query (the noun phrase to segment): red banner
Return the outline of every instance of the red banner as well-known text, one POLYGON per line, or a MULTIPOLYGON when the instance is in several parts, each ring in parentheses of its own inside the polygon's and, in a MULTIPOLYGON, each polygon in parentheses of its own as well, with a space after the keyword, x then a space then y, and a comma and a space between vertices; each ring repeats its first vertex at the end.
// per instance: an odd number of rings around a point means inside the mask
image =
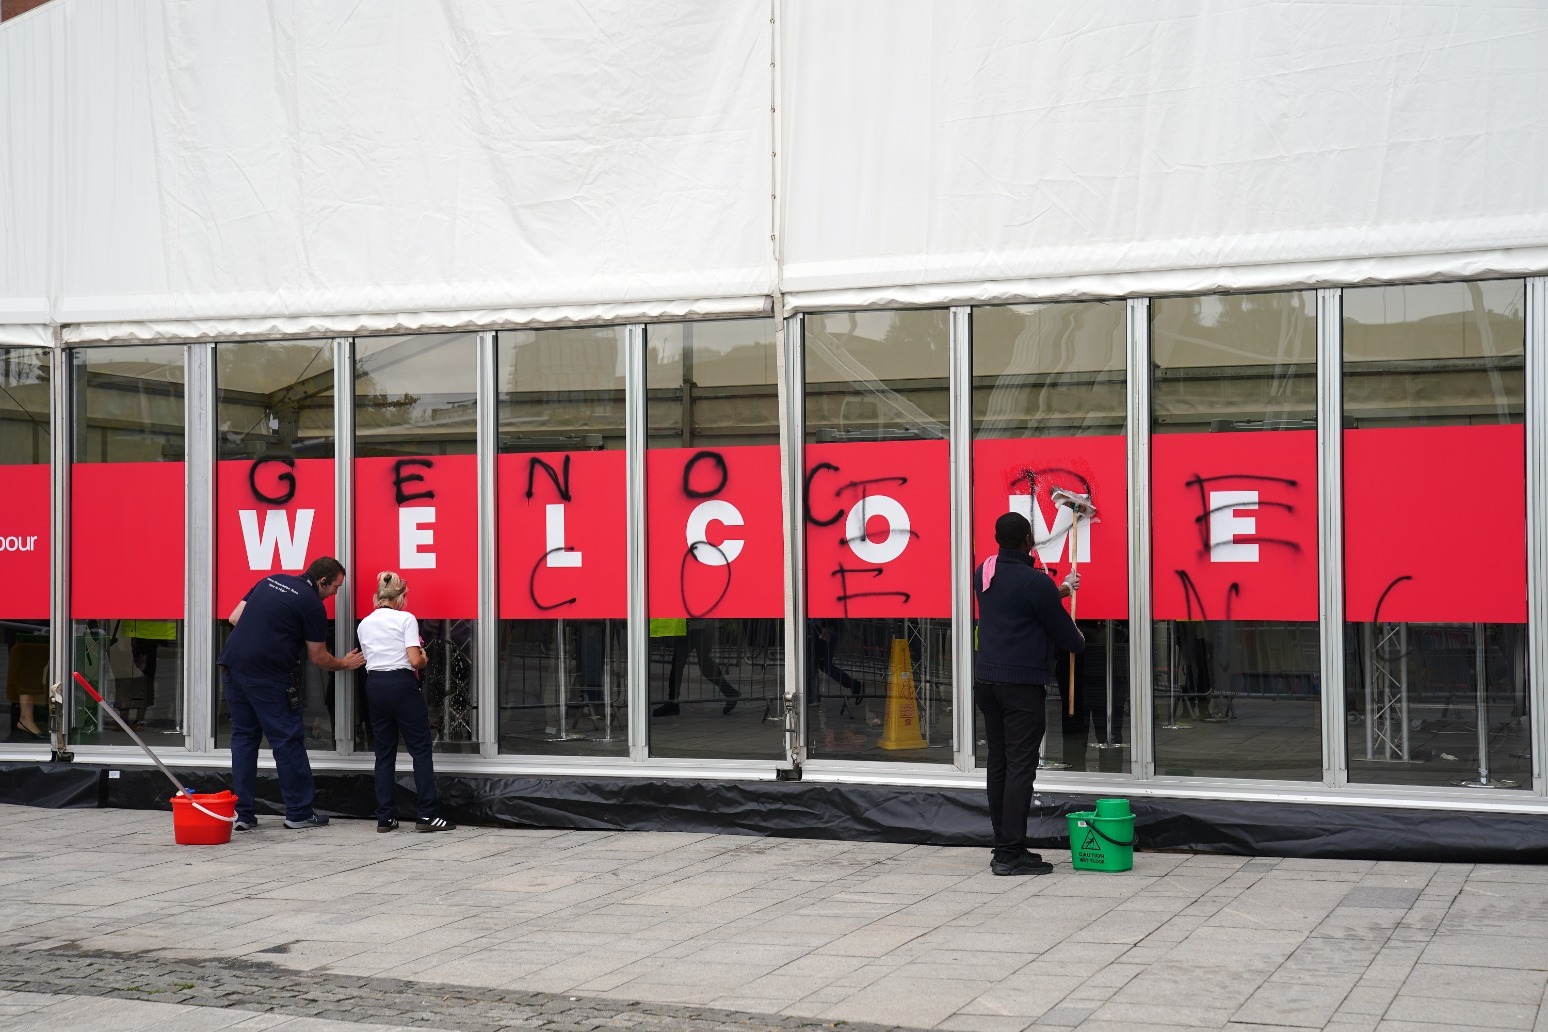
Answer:
POLYGON ((506 454, 498 456, 499 596, 502 619, 621 619, 627 617, 627 551, 628 529, 626 468, 624 451, 506 454))
POLYGON ((76 619, 132 618, 182 621, 185 607, 185 505, 184 464, 180 462, 144 462, 140 463, 80 463, 71 470, 71 614, 76 619))
POLYGON ((1349 430, 1344 432, 1345 617, 1352 622, 1477 622, 1524 623, 1527 619, 1525 452, 1524 428, 1519 424, 1349 430))
MULTIPOLYGON (((270 574, 280 572, 300 574, 314 558, 335 553, 334 464, 331 459, 260 458, 222 461, 217 464, 216 529, 216 616, 227 616, 255 582, 270 574)), ((330 617, 333 612, 333 599, 325 601, 330 617)))
POLYGON ((418 617, 432 619, 467 619, 477 615, 478 534, 477 529, 477 459, 470 455, 356 459, 356 543, 355 566, 349 576, 355 587, 356 613, 363 615, 371 611, 376 573, 386 570, 397 570, 409 584, 408 609, 418 617))
POLYGON ((1287 431, 1157 435, 1152 440, 1152 525, 1154 617, 1163 620, 1212 619, 1310 621, 1318 620, 1316 431, 1287 431))
POLYGON ((783 614, 783 544, 779 448, 775 445, 715 449, 655 449, 647 454, 648 560, 648 615, 659 618, 707 617, 724 618, 757 617, 780 618, 783 614))
POLYGON ((46 464, 0 466, 0 496, 6 500, 0 515, 0 582, 6 586, 0 593, 0 619, 44 619, 50 614, 50 548, 51 542, 50 467, 46 464))
POLYGON ((806 448, 805 536, 808 614, 815 618, 846 617, 950 617, 951 605, 949 452, 946 440, 811 445, 806 448))
POLYGON ((1097 512, 1095 520, 1081 519, 1078 530, 1078 552, 1081 583, 1077 612, 1079 619, 1128 619, 1128 554, 1126 441, 1123 436, 979 440, 973 446, 973 540, 975 565, 995 553, 994 522, 1007 511, 1018 511, 1032 523, 1037 557, 1061 579, 1071 568, 1072 531, 1075 521, 1070 507, 1055 504, 1050 495, 1056 488, 1089 497, 1097 512))

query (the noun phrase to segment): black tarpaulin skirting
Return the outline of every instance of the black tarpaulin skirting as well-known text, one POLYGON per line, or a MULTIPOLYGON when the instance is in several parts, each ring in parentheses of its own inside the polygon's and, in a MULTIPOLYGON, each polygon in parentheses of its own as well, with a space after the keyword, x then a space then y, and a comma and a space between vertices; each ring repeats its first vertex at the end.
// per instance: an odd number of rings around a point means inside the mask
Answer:
MULTIPOLYGON (((597 830, 715 833, 987 847, 990 843, 986 800, 980 790, 805 782, 438 774, 442 814, 469 825, 597 830)), ((1139 848, 1304 858, 1527 863, 1548 863, 1548 814, 1501 814, 1370 806, 1131 797, 1139 848)), ((0 762, 0 803, 62 808, 103 807, 167 810, 173 789, 159 770, 143 768, 111 768, 87 764, 0 762)), ((318 810, 342 818, 371 819, 375 808, 371 773, 318 771, 316 775, 318 810)), ((1066 813, 1092 808, 1093 798, 1043 793, 1028 830, 1036 848, 1068 848, 1066 813)), ((229 770, 186 767, 178 775, 195 792, 212 792, 231 787, 229 770)), ((259 813, 282 814, 277 781, 271 772, 259 772, 259 813)), ((399 774, 400 813, 412 813, 412 774, 399 774)))

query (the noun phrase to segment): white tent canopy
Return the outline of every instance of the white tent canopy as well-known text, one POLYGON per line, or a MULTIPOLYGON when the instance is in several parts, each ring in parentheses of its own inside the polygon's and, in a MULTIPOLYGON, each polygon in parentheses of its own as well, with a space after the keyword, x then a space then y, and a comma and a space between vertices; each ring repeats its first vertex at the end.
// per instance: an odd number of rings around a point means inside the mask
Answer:
POLYGON ((794 299, 820 304, 876 303, 878 291, 905 302, 1074 294, 1168 293, 1305 282, 1486 274, 1548 267, 1548 5, 1498 2, 1124 2, 1039 4, 970 0, 947 4, 870 0, 839 4, 795 3, 788 28, 785 117, 790 139, 784 282, 794 299))
POLYGON ((775 285, 770 236, 771 125, 768 77, 772 32, 765 3, 631 0, 592 5, 487 0, 231 3, 214 0, 59 0, 0 27, 0 67, 5 77, 0 205, 7 228, 0 272, 0 323, 121 324, 112 332, 151 336, 159 323, 188 320, 217 335, 229 320, 249 332, 438 325, 517 308, 572 318, 674 309, 673 301, 706 299, 729 308, 761 305, 775 285))
POLYGON ((634 0, 566 5, 489 0, 227 3, 217 0, 57 0, 0 27, 0 140, 0 342, 160 338, 371 331, 759 312, 779 293, 795 307, 964 302, 1515 274, 1548 269, 1548 4, 1501 0, 1300 2, 1018 3, 1007 0, 634 0))

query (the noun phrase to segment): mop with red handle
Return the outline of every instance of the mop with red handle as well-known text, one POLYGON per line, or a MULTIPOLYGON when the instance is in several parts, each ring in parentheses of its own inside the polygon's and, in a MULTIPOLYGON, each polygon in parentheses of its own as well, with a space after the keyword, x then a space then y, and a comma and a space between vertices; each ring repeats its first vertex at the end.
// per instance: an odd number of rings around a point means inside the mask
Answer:
POLYGON ((180 794, 188 797, 188 802, 196 809, 208 816, 229 823, 235 823, 237 818, 216 813, 203 806, 194 798, 196 793, 184 786, 173 773, 156 755, 123 718, 113 706, 105 701, 103 697, 80 672, 73 672, 73 678, 87 693, 96 702, 102 707, 146 754, 174 785, 180 794))

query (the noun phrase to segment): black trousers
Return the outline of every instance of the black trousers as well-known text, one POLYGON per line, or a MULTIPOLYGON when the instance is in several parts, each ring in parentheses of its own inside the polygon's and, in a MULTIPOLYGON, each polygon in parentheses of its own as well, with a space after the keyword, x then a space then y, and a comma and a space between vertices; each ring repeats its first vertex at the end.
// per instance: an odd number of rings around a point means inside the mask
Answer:
POLYGON ((365 681, 375 752, 375 788, 378 822, 384 822, 396 817, 395 764, 400 734, 412 758, 417 796, 417 816, 428 819, 436 816, 438 799, 433 767, 432 744, 427 708, 417 676, 410 670, 367 671, 365 681))
POLYGON ((988 749, 987 790, 996 854, 1016 854, 1026 848, 1026 834, 1040 747, 1046 728, 1046 688, 1041 685, 1015 685, 984 681, 974 681, 974 701, 983 716, 988 749))

